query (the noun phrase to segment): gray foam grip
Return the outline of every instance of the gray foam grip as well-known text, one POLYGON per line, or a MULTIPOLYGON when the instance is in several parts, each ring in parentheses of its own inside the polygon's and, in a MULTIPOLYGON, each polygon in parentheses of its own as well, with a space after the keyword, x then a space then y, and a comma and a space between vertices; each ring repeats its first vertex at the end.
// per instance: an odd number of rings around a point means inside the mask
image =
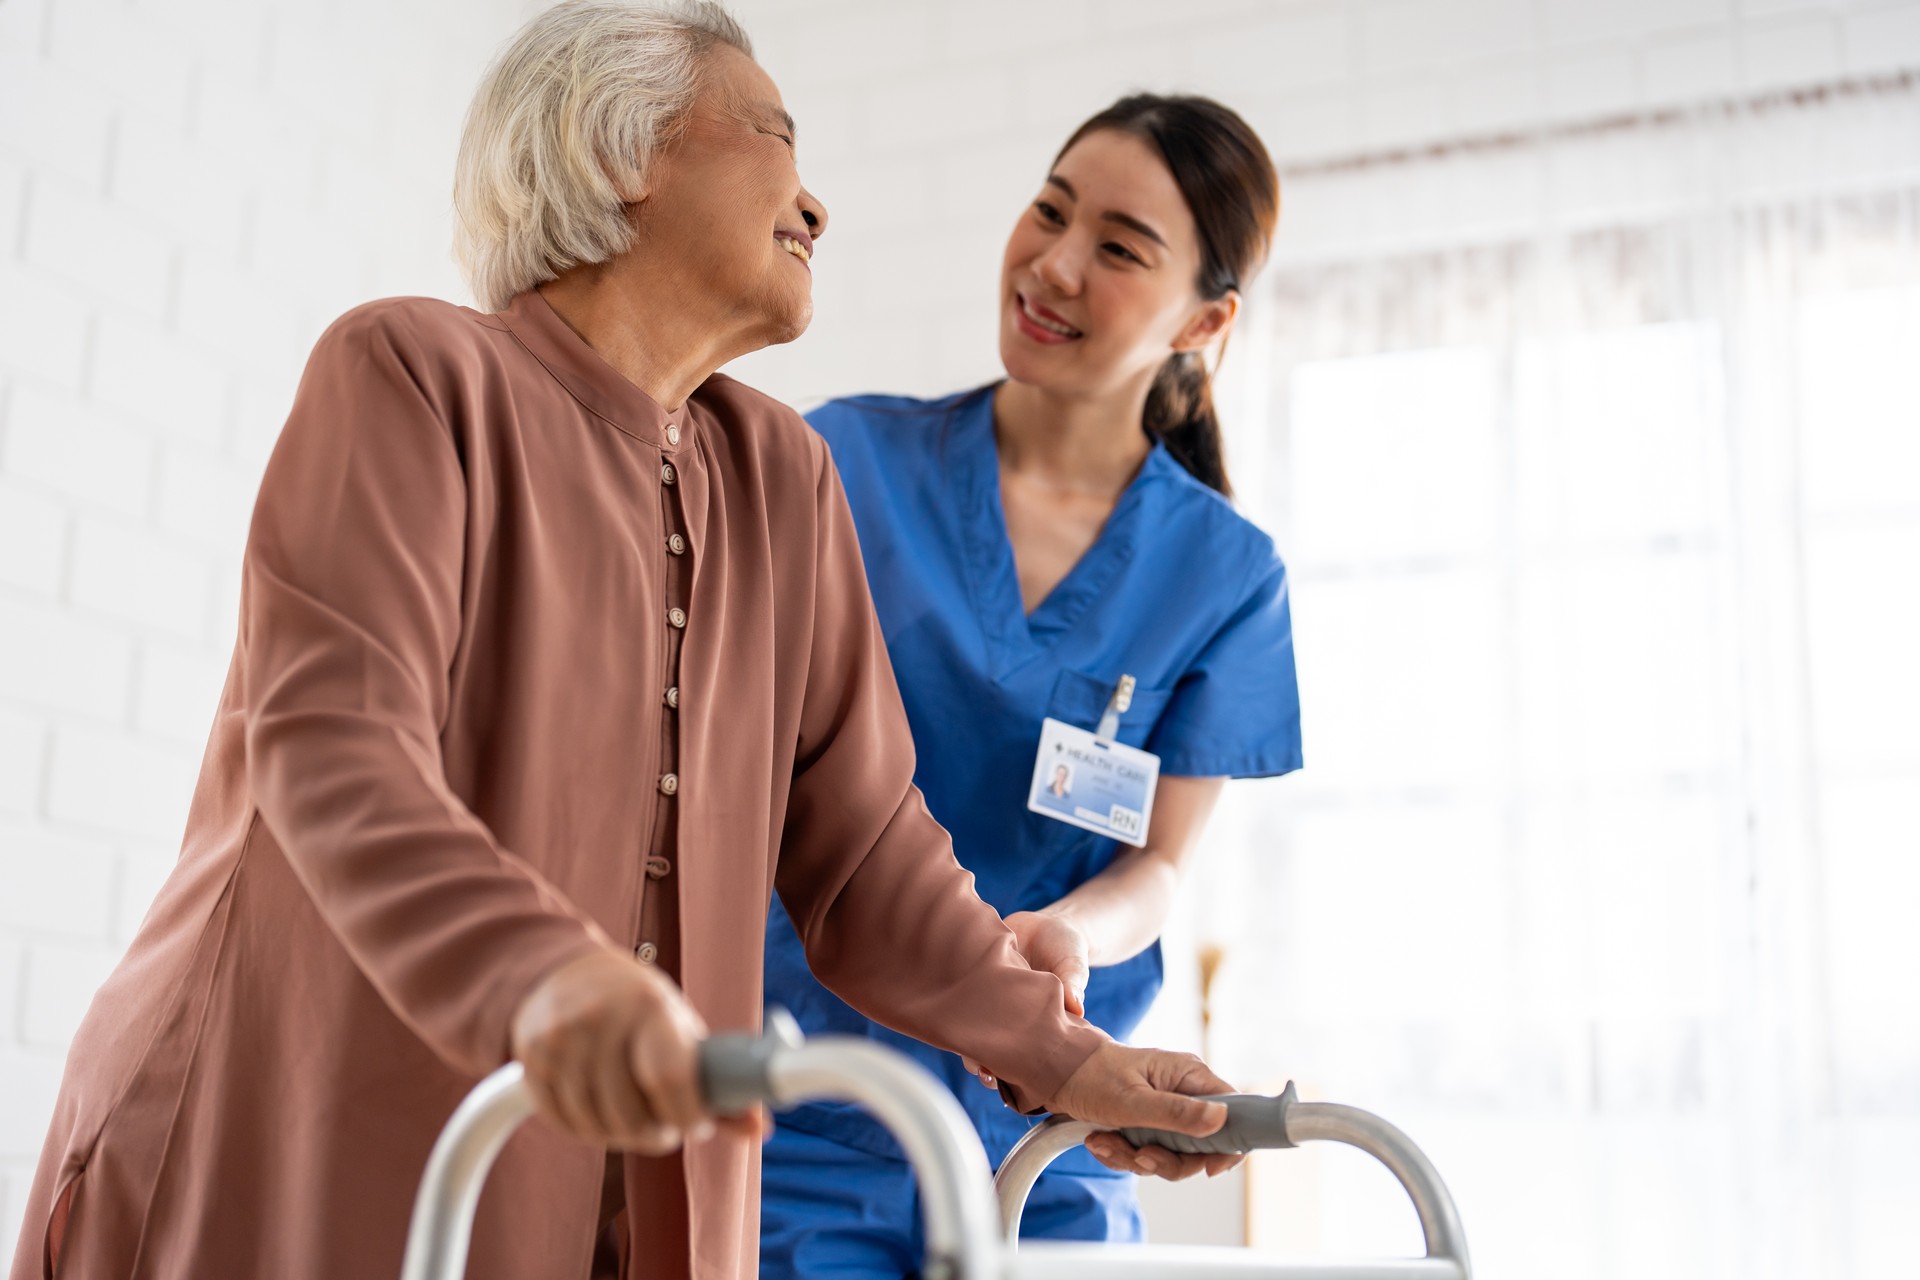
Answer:
POLYGON ((783 1050, 797 1048, 804 1039, 789 1012, 775 1005, 767 1009, 762 1034, 732 1033, 714 1035, 702 1043, 699 1053, 699 1071, 703 1098, 712 1113, 722 1116, 742 1114, 756 1105, 774 1101, 769 1069, 773 1056, 783 1050))
POLYGON ((744 1034, 726 1034, 711 1037, 700 1045, 699 1064, 702 1092, 708 1106, 717 1116, 739 1114, 769 1099, 771 1089, 767 1070, 769 1059, 779 1045, 771 1040, 744 1034))
POLYGON ((1289 1148, 1297 1145, 1287 1136, 1286 1111, 1297 1099, 1295 1085, 1290 1081, 1280 1095, 1272 1097, 1257 1095, 1215 1095, 1208 1100, 1225 1102, 1228 1112, 1225 1124, 1214 1134, 1202 1137, 1148 1128, 1128 1128, 1119 1130, 1120 1135, 1135 1146, 1156 1146, 1184 1154, 1240 1154, 1263 1149, 1289 1148))

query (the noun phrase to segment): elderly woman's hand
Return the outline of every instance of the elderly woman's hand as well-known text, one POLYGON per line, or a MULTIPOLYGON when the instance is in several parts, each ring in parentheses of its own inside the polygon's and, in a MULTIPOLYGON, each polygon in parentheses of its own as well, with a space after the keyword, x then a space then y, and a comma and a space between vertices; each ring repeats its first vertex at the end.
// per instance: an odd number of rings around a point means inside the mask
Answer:
MULTIPOLYGON (((525 1067, 526 1081, 539 1112, 562 1130, 593 1144, 650 1154, 662 1154, 712 1131, 714 1122, 702 1101, 697 1051, 708 1030, 672 982, 657 969, 608 948, 583 955, 548 975, 522 1000, 511 1029, 513 1055, 525 1067)), ((743 1126, 758 1130, 757 1119, 743 1126)))
MULTIPOLYGON (((1232 1087, 1192 1054, 1130 1047, 1109 1041, 1084 1062, 1046 1105, 1051 1110, 1111 1128, 1150 1127, 1205 1137, 1219 1130, 1226 1118, 1225 1106, 1190 1095, 1232 1093, 1232 1087)), ((1157 1146, 1135 1147, 1115 1132, 1091 1135, 1085 1145, 1101 1163, 1117 1171, 1149 1174, 1176 1181, 1203 1171, 1212 1177, 1240 1163, 1241 1156, 1221 1154, 1181 1154, 1157 1146)))

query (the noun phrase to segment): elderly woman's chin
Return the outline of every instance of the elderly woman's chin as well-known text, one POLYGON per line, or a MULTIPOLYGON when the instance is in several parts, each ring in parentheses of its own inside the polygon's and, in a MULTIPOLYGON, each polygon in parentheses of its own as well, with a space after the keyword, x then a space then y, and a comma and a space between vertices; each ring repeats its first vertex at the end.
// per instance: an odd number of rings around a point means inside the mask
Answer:
POLYGON ((773 346, 793 342, 805 333, 811 322, 814 309, 810 289, 797 292, 789 288, 776 291, 774 296, 766 300, 763 346, 773 346))

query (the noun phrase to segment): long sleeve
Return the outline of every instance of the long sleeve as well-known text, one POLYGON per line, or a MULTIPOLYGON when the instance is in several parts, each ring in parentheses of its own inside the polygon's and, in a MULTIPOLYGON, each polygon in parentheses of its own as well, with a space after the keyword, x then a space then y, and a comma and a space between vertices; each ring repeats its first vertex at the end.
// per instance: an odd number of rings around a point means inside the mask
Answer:
POLYGON ((818 493, 817 597, 794 778, 775 883, 805 948, 810 968, 825 985, 868 1017, 941 1048, 974 1057, 1011 1085, 1017 1105, 1027 1110, 1046 1098, 1106 1039, 1102 1033, 1065 1013, 1059 980, 1027 967, 999 916, 974 893, 973 877, 954 860, 950 842, 913 784, 914 748, 867 587, 852 519, 833 464, 822 456, 818 493))
POLYGON ((607 939, 528 866, 505 848, 448 786, 439 741, 449 710, 449 672, 460 644, 467 490, 445 402, 447 355, 424 353, 403 312, 362 309, 340 320, 318 343, 262 485, 244 561, 242 607, 248 781, 260 813, 324 920, 389 1006, 450 1064, 475 1074, 499 1065, 507 1055, 510 1019, 522 995, 545 973, 607 939))

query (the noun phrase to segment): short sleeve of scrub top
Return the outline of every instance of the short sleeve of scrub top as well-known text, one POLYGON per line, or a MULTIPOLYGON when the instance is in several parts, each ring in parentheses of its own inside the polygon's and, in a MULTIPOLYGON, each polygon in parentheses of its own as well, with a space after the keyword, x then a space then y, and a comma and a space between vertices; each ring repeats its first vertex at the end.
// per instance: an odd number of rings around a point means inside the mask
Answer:
MULTIPOLYGON (((1122 849, 1116 842, 1027 811, 1026 796, 1043 717, 1095 728, 1119 677, 1133 675, 1137 690, 1116 737, 1161 754, 1163 776, 1273 776, 1301 767, 1302 755, 1286 572, 1269 538, 1155 445, 1094 544, 1031 615, 1025 612, 1000 500, 990 387, 937 400, 871 396, 831 402, 807 416, 831 447, 853 513, 870 586, 913 734, 917 760, 915 779, 983 898, 1004 914, 1045 907, 1107 868, 1122 849)), ((860 1034, 909 1053, 947 1081, 971 1115, 995 1163, 1035 1121, 1009 1110, 948 1054, 874 1024, 813 980, 792 925, 777 901, 770 915, 766 957, 767 1001, 792 1010, 806 1034, 860 1034)), ((1158 943, 1129 960, 1094 970, 1085 996, 1089 1020, 1120 1039, 1129 1035, 1161 987, 1162 967, 1158 943)), ((861 1111, 836 1104, 811 1104, 783 1114, 781 1123, 878 1154, 898 1156, 894 1141, 861 1111)), ((1064 1157, 1058 1168, 1100 1169, 1084 1152, 1064 1157)))
POLYGON ((1300 768, 1300 730, 1287 579, 1277 555, 1264 569, 1253 569, 1254 583, 1245 601, 1179 680, 1148 745, 1160 757, 1163 776, 1264 778, 1300 768), (1291 714, 1271 720, 1245 714, 1250 708, 1291 708, 1291 714))

